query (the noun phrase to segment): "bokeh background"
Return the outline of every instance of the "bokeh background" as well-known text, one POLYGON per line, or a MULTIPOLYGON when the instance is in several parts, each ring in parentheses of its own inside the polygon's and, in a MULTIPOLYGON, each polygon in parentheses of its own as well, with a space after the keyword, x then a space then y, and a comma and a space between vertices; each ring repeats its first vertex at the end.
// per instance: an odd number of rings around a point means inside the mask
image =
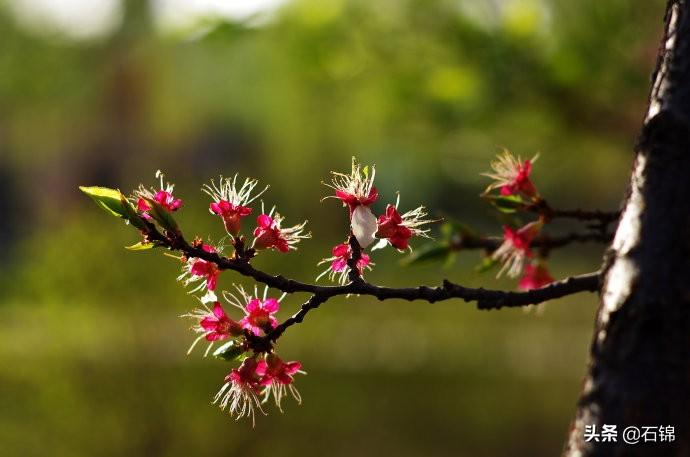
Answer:
MULTIPOLYGON (((585 293, 545 305, 541 311, 480 312, 464 302, 427 303, 377 302, 367 298, 334 299, 284 335, 278 349, 284 358, 301 360, 309 374, 297 380, 304 400, 301 408, 288 400, 284 413, 236 423, 209 402, 231 366, 216 360, 184 355, 192 340, 188 322, 178 318, 196 303, 175 280, 180 265, 158 252, 131 253, 121 247, 138 241, 136 233, 98 209, 76 189, 78 185, 107 185, 128 192, 140 182, 155 185, 155 169, 164 169, 186 204, 177 215, 187 234, 221 238, 222 228, 198 188, 211 177, 238 172, 271 184, 266 203, 276 203, 290 221, 309 219, 314 238, 301 244, 298 253, 260 255, 256 264, 267 270, 310 281, 321 270, 314 264, 344 237, 348 217, 335 201, 318 202, 328 191, 320 183, 330 170, 348 170, 351 155, 376 165, 379 190, 391 200, 400 189, 404 209, 424 203, 437 215, 454 217, 488 233, 500 232, 500 220, 477 195, 487 183, 479 174, 502 146, 528 157, 541 151, 533 179, 554 206, 616 209, 625 190, 635 137, 641 120, 662 24, 663 0, 377 0, 1 0, 0 5, 0 452, 3 456, 512 456, 558 455, 581 388, 597 297, 585 293)), ((516 283, 473 272, 479 253, 460 253, 453 263, 401 267, 397 253, 378 253, 370 280, 386 285, 436 284, 444 277, 472 286, 513 288, 516 283)), ((558 277, 595 270, 601 262, 602 246, 576 246, 555 253, 550 266, 558 277)), ((296 310, 304 297, 292 296, 283 301, 282 319, 296 310)), ((220 286, 227 289, 238 277, 225 273, 220 286)))

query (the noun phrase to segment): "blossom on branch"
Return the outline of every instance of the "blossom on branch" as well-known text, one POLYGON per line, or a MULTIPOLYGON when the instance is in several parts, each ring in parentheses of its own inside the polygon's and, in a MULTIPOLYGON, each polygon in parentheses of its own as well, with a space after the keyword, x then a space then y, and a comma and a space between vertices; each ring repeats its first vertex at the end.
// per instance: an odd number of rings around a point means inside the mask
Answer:
POLYGON ((279 324, 274 315, 279 311, 280 305, 280 301, 286 296, 285 292, 280 298, 271 298, 267 297, 268 291, 268 286, 264 290, 263 298, 259 298, 256 288, 253 296, 249 295, 242 287, 235 286, 239 296, 227 291, 223 293, 224 298, 231 304, 244 312, 245 316, 238 322, 243 328, 248 330, 253 334, 259 336, 268 333, 279 324))
POLYGON ((353 156, 351 174, 345 174, 331 171, 332 179, 330 184, 322 183, 335 191, 335 195, 324 198, 336 198, 342 201, 344 206, 348 207, 351 215, 357 206, 363 206, 368 207, 378 199, 378 192, 375 186, 373 185, 375 177, 375 166, 371 166, 371 174, 368 165, 362 168, 353 156))
POLYGON ((530 249, 531 243, 541 230, 544 222, 536 221, 528 224, 517 230, 505 225, 503 227, 504 233, 503 242, 493 254, 492 259, 500 261, 503 265, 497 276, 498 277, 506 270, 509 277, 518 277, 522 271, 525 260, 532 257, 532 253, 530 249))
POLYGON ((258 180, 254 179, 246 178, 238 190, 237 183, 238 174, 235 174, 233 178, 224 178, 221 176, 218 185, 212 180, 210 186, 208 183, 201 189, 213 199, 209 206, 209 211, 213 214, 220 216, 223 221, 227 233, 233 236, 237 236, 241 230, 241 218, 248 216, 252 213, 252 208, 248 206, 264 193, 269 187, 268 185, 262 190, 252 196, 252 193, 258 184, 258 180))
POLYGON ((256 372, 261 376, 261 385, 265 386, 264 393, 264 403, 272 396, 277 407, 282 412, 281 403, 288 391, 299 404, 301 404, 301 396, 293 384, 295 374, 307 374, 301 370, 301 363, 297 361, 285 362, 276 355, 271 353, 267 355, 265 361, 260 361, 257 366, 256 372))
POLYGON ((150 221, 151 217, 148 213, 152 208, 147 200, 154 201, 167 211, 172 212, 176 211, 182 206, 183 202, 181 199, 177 199, 173 196, 174 184, 168 183, 164 183, 164 175, 159 169, 155 176, 160 179, 160 189, 157 190, 153 188, 147 189, 142 185, 133 193, 136 199, 136 206, 142 217, 150 221))
POLYGON ((482 174, 494 180, 484 191, 484 196, 494 189, 499 189, 501 195, 505 196, 521 194, 530 198, 538 198, 539 194, 536 188, 529 178, 532 168, 532 164, 538 159, 538 154, 531 159, 522 161, 520 156, 515 157, 509 151, 504 150, 502 154, 498 156, 496 160, 492 161, 491 166, 494 172, 482 174))
POLYGON ((204 304, 202 308, 198 308, 188 314, 182 315, 197 321, 192 327, 193 331, 200 334, 191 345, 187 353, 191 353, 196 344, 203 338, 210 342, 204 356, 207 355, 215 341, 221 341, 232 337, 239 336, 243 333, 242 326, 240 323, 229 318, 219 302, 214 302, 211 310, 204 304))
POLYGON ((397 209, 397 203, 395 206, 388 204, 386 210, 385 215, 380 216, 377 221, 377 231, 375 234, 376 238, 385 240, 392 246, 399 251, 403 251, 409 249, 409 239, 414 236, 420 236, 428 238, 429 229, 422 229, 421 226, 434 222, 426 219, 427 215, 426 209, 422 206, 400 215, 397 209))
POLYGON ((524 290, 529 290, 541 288, 555 281, 554 279, 550 274, 546 266, 540 262, 535 264, 529 264, 525 266, 524 273, 518 284, 519 289, 524 290))
MULTIPOLYGON (((320 261, 318 265, 330 262, 330 266, 316 278, 318 280, 326 274, 331 281, 335 281, 342 285, 349 283, 349 272, 348 261, 352 256, 352 250, 349 243, 345 242, 336 246, 332 249, 332 257, 326 258, 320 261)), ((365 269, 370 269, 374 264, 370 261, 370 257, 366 253, 362 252, 357 263, 358 275, 362 276, 365 269)))
MULTIPOLYGON (((182 273, 177 279, 181 281, 184 280, 184 284, 188 285, 193 282, 203 279, 204 281, 191 291, 195 292, 205 286, 208 291, 215 291, 217 284, 217 280, 221 271, 215 263, 207 260, 196 258, 191 258, 187 260, 182 273)), ((205 252, 212 253, 218 252, 213 246, 203 243, 202 248, 205 252)))
POLYGON ((261 214, 257 219, 257 226, 253 233, 254 239, 252 246, 255 249, 275 249, 286 254, 291 249, 296 249, 295 245, 302 239, 311 238, 311 233, 303 233, 307 221, 291 227, 286 228, 282 228, 281 225, 284 218, 277 213, 271 218, 273 210, 268 214, 261 214))
POLYGON ((237 420, 243 417, 251 417, 253 425, 255 422, 255 410, 259 410, 262 414, 266 414, 261 407, 261 402, 259 398, 261 394, 262 382, 262 375, 256 372, 260 362, 256 360, 256 356, 245 359, 238 368, 234 368, 225 378, 225 382, 217 394, 215 395, 213 403, 219 403, 220 408, 224 410, 227 409, 230 415, 235 416, 237 420))

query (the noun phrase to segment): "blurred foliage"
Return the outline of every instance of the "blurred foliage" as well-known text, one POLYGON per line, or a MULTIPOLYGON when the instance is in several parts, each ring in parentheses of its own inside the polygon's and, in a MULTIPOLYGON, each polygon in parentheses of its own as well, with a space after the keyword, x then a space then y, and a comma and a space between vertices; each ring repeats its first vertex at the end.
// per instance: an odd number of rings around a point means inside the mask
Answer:
MULTIPOLYGON (((293 221, 309 219, 314 237, 289 256, 270 254, 256 258, 258 267, 309 281, 318 274, 316 262, 345 237, 346 213, 333 201, 318 203, 327 191, 320 183, 331 169, 347 170, 352 154, 365 163, 377 163, 378 189, 391 200, 400 189, 403 211, 425 203, 434 213, 495 234, 500 226, 490 206, 478 199, 490 158, 503 146, 525 156, 541 152, 533 178, 553 206, 616 208, 626 186, 633 142, 641 119, 662 24, 663 0, 506 0, 482 2, 467 0, 293 0, 262 21, 235 22, 209 17, 186 29, 159 29, 144 0, 127 0, 120 29, 97 39, 74 40, 46 28, 20 26, 6 0, 0 3, 0 235, 3 241, 0 298, 0 447, 7 456, 210 455, 294 456, 319 455, 549 456, 558 453, 571 418, 583 373, 597 297, 580 295, 545 306, 544 313, 515 311, 480 313, 463 303, 382 303, 356 297, 327 304, 281 338, 280 355, 302 361, 309 375, 298 380, 305 404, 258 419, 256 431, 247 422, 235 423, 208 404, 230 366, 212 358, 184 357, 192 337, 179 317, 195 303, 174 280, 180 265, 156 251, 128 252, 121 248, 138 242, 135 232, 94 208, 77 186, 103 185, 128 191, 140 182, 153 185, 155 169, 164 169, 186 204, 175 216, 188 235, 222 237, 222 226, 209 213, 200 185, 220 173, 256 176, 273 187, 265 198, 293 221)), ((388 285, 435 284, 444 276, 468 285, 512 288, 514 283, 474 272, 480 253, 460 253, 452 266, 427 265, 400 267, 398 254, 376 252, 370 280, 388 285)), ((553 272, 556 277, 592 270, 600 264, 601 246, 570 248, 554 254, 553 272)), ((282 318, 295 311, 304 296, 285 299, 282 318)), ((221 288, 239 279, 227 273, 221 277, 221 288)))

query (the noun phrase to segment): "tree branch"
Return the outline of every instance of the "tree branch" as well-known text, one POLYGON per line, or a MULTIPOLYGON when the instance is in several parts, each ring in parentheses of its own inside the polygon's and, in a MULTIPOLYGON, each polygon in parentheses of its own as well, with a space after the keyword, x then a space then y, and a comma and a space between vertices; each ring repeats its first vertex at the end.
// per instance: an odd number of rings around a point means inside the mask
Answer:
MULTIPOLYGON (((469 302, 477 302, 478 309, 496 309, 531 305, 585 291, 594 292, 599 289, 599 272, 570 277, 563 280, 554 282, 544 287, 523 292, 517 292, 464 287, 444 279, 442 286, 431 287, 423 285, 409 288, 394 288, 378 286, 367 282, 357 273, 355 279, 348 284, 339 286, 322 286, 286 278, 280 275, 274 276, 254 268, 245 257, 237 257, 229 258, 214 252, 208 252, 187 242, 180 233, 170 233, 162 234, 150 223, 147 230, 146 238, 170 249, 180 251, 188 258, 197 258, 212 262, 222 270, 232 270, 275 289, 288 293, 303 292, 312 294, 309 300, 304 303, 298 312, 279 325, 264 337, 254 337, 249 340, 254 347, 264 347, 277 339, 288 327, 301 322, 309 311, 318 307, 332 297, 352 294, 372 296, 382 301, 390 299, 415 300, 423 300, 431 303, 456 298, 469 302)), ((361 254, 361 249, 355 238, 351 236, 349 241, 353 251, 352 262, 348 263, 352 271, 357 272, 356 263, 361 254)))
POLYGON ((583 221, 593 221, 605 226, 620 219, 620 211, 585 210, 581 209, 562 210, 551 207, 546 200, 541 199, 537 202, 526 206, 525 210, 542 215, 548 219, 554 219, 558 218, 567 219, 571 219, 583 221))
MULTIPOLYGON (((573 232, 565 235, 557 236, 541 235, 533 240, 531 246, 535 247, 547 252, 554 249, 563 247, 573 243, 580 243, 595 242, 608 244, 612 240, 613 235, 609 233, 592 232, 582 233, 573 232)), ((460 239, 451 244, 451 250, 456 251, 471 249, 483 249, 489 253, 494 251, 499 247, 502 242, 501 238, 485 237, 460 236, 460 239)))

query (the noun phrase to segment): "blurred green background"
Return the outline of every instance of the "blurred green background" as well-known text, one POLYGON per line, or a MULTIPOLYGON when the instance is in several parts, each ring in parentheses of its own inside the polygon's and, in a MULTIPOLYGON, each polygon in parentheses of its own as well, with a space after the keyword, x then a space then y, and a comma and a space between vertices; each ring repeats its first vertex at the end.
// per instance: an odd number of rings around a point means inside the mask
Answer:
MULTIPOLYGON (((539 189, 556 206, 616 209, 624 190, 662 26, 663 0, 463 0, 255 0, 89 0, 0 0, 0 346, 0 453, 4 456, 380 456, 551 456, 559 454, 581 388, 597 297, 583 294, 548 304, 540 311, 479 312, 464 302, 427 303, 379 302, 363 298, 333 300, 283 335, 278 351, 286 360, 301 359, 308 374, 297 381, 304 401, 251 422, 235 422, 209 403, 231 366, 185 353, 192 340, 188 322, 178 318, 196 303, 175 280, 180 265, 159 253, 130 253, 121 248, 138 240, 135 232, 99 210, 77 190, 77 185, 108 185, 128 192, 140 182, 155 185, 154 170, 165 169, 185 204, 178 217, 187 234, 220 238, 223 226, 207 212, 208 201, 198 188, 219 173, 255 176, 272 186, 266 197, 294 222, 308 218, 314 238, 301 244, 298 253, 261 255, 256 262, 263 269, 310 281, 319 271, 315 263, 344 237, 348 217, 335 201, 318 202, 328 191, 320 183, 332 169, 347 171, 352 154, 365 163, 376 163, 378 187, 390 202, 400 189, 405 210, 424 203, 437 215, 450 215, 492 234, 501 231, 497 216, 478 197, 490 159, 504 146, 526 157, 542 152, 533 175, 539 189)), ((444 276, 466 285, 513 288, 515 282, 474 273, 478 252, 461 253, 452 266, 400 267, 398 254, 377 252, 370 281, 388 285, 437 284, 444 276)), ((595 270, 601 262, 602 246, 576 246, 555 253, 550 266, 557 277, 595 270)), ((304 296, 284 299, 281 319, 296 311, 304 296)), ((225 272, 220 286, 227 289, 238 277, 225 272)))

